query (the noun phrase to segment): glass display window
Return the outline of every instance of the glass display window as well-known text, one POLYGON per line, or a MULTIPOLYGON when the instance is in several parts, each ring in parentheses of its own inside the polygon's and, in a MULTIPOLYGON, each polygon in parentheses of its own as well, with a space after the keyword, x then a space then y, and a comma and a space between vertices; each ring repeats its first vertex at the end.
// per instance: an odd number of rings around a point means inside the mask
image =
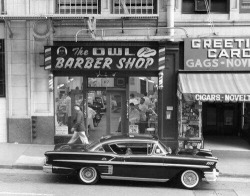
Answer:
POLYGON ((189 149, 202 148, 203 146, 202 126, 202 102, 194 101, 186 101, 183 99, 179 99, 178 104, 178 145, 180 149, 189 149))
POLYGON ((128 105, 129 127, 129 133, 148 134, 158 134, 158 77, 129 77, 129 101, 128 105))
POLYGON ((75 113, 74 109, 74 105, 77 104, 82 105, 83 100, 82 87, 83 78, 81 77, 71 77, 66 76, 62 77, 55 77, 54 79, 55 99, 55 135, 67 135, 72 133, 70 131, 71 129, 73 117, 75 113))

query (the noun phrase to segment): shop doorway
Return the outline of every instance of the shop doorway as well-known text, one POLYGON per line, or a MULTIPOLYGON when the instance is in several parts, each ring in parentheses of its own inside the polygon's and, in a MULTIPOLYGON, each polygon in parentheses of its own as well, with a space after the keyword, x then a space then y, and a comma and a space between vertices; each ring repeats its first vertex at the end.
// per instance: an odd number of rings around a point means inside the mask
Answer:
POLYGON ((203 108, 202 106, 203 114, 202 119, 203 125, 202 123, 203 129, 203 135, 208 135, 229 136, 237 136, 240 132, 241 108, 241 104, 239 103, 203 103, 203 108))
POLYGON ((114 90, 110 89, 102 90, 95 90, 91 89, 93 90, 88 90, 87 96, 88 104, 87 114, 88 124, 88 128, 89 136, 94 140, 98 139, 103 136, 119 132, 125 133, 127 123, 126 112, 127 109, 126 104, 126 90, 114 90))

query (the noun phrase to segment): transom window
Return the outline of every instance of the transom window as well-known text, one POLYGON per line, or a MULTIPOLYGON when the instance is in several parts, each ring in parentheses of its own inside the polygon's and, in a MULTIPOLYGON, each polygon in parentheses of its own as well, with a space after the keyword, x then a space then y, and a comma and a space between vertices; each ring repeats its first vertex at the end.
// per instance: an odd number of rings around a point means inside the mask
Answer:
POLYGON ((57 0, 57 13, 60 14, 100 14, 100 12, 101 0, 57 0))
POLYGON ((243 13, 250 13, 250 0, 240 0, 240 12, 243 13))
POLYGON ((113 14, 157 14, 157 0, 114 0, 113 3, 113 14))
POLYGON ((213 13, 227 13, 229 12, 229 8, 230 2, 229 0, 182 0, 182 13, 185 14, 207 14, 208 12, 209 11, 213 13))

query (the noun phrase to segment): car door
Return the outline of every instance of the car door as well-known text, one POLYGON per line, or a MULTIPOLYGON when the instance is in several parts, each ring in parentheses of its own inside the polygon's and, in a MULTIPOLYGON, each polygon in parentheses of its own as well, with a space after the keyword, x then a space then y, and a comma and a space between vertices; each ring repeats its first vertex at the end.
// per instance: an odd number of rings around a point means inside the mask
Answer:
POLYGON ((164 163, 163 159, 164 155, 163 153, 156 153, 156 148, 157 144, 153 142, 129 142, 131 143, 127 143, 127 149, 131 149, 132 153, 124 155, 124 177, 131 178, 141 179, 156 181, 166 181, 166 178, 164 172, 164 163))

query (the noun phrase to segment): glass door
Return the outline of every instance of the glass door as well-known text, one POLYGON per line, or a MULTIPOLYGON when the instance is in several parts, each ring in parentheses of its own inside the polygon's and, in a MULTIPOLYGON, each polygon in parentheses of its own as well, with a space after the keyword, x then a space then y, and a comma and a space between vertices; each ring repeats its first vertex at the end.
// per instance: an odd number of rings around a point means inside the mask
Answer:
POLYGON ((125 133, 127 129, 127 117, 126 113, 127 109, 126 104, 126 95, 125 91, 116 91, 118 90, 110 91, 111 90, 107 91, 107 134, 118 132, 120 132, 125 133))
POLYGON ((87 113, 88 119, 88 125, 90 140, 95 140, 105 135, 121 132, 124 133, 127 129, 127 116, 126 111, 127 113, 126 94, 126 86, 124 78, 110 78, 106 77, 104 78, 98 77, 94 78, 88 78, 87 87, 87 98, 86 98, 88 105, 87 113))

